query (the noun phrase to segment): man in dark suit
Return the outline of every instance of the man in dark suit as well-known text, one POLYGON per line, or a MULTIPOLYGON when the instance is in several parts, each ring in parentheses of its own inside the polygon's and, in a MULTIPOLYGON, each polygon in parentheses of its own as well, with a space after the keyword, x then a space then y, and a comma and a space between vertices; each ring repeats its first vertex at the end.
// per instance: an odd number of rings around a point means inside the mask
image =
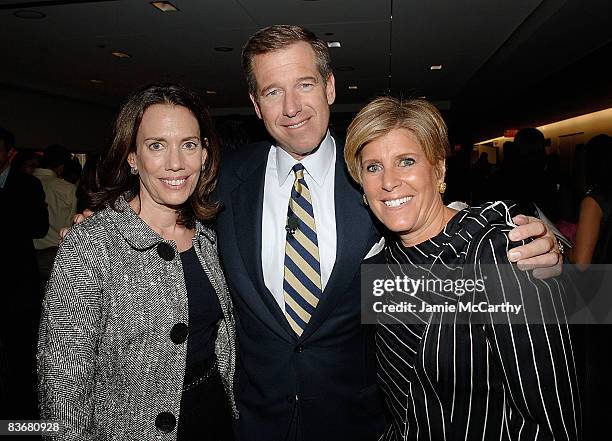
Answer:
MULTIPOLYGON (((372 327, 360 325, 360 262, 379 245, 380 235, 362 201, 361 195, 346 172, 343 157, 343 143, 328 131, 330 107, 335 98, 335 82, 326 43, 299 26, 276 25, 259 31, 250 38, 243 50, 243 65, 255 111, 275 141, 255 144, 230 152, 223 158, 217 193, 224 207, 217 220, 219 248, 235 303, 240 365, 236 383, 236 394, 240 415, 234 429, 238 440, 374 440, 382 433, 384 424, 381 402, 376 385, 375 358, 372 327)), ((549 252, 553 246, 546 239, 523 251, 531 256, 549 252)), ((541 225, 531 223, 518 234, 540 233, 541 225)))
POLYGON ((3 239, 3 251, 0 255, 0 266, 3 276, 1 281, 2 303, 0 318, 0 346, 4 375, 3 382, 6 390, 0 405, 0 419, 13 418, 36 418, 35 381, 35 368, 34 359, 36 338, 40 313, 41 298, 38 269, 32 239, 44 237, 49 227, 47 207, 41 182, 36 178, 11 167, 9 161, 10 153, 14 146, 14 137, 10 132, 0 127, 0 205, 2 214, 0 218, 0 230, 3 239))

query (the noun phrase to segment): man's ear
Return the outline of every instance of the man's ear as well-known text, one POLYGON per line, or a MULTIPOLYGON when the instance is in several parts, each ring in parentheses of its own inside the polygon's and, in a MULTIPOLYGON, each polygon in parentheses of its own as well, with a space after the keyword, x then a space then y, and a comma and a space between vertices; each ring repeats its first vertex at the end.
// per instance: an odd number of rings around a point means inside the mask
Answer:
POLYGON ((326 95, 327 101, 330 106, 334 103, 336 97, 335 84, 335 78, 333 74, 334 73, 330 73, 326 81, 326 95))
POLYGON ((256 98, 253 94, 249 94, 249 96, 253 105, 255 111, 259 119, 262 119, 261 112, 259 105, 256 98))

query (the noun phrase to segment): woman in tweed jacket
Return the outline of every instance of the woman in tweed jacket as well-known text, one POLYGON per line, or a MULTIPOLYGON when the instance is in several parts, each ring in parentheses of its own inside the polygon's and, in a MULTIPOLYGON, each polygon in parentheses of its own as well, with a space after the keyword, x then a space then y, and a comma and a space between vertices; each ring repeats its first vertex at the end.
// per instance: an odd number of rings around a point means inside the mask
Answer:
POLYGON ((185 440, 199 435, 204 439, 229 439, 231 435, 231 416, 238 417, 233 395, 236 348, 232 305, 217 254, 215 233, 201 222, 215 217, 218 206, 207 201, 216 179, 220 151, 207 112, 193 93, 177 85, 154 85, 142 89, 132 95, 119 112, 113 143, 101 159, 97 173, 97 187, 90 194, 94 215, 71 229, 60 247, 45 296, 38 348, 39 392, 42 418, 61 421, 60 439, 185 440))

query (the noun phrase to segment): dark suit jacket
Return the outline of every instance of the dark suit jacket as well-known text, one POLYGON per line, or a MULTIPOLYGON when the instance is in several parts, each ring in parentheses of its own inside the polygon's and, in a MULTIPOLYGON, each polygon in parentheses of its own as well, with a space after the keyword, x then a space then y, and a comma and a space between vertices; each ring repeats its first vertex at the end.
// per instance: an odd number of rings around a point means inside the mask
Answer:
POLYGON ((37 178, 17 171, 11 167, 4 187, 0 191, 0 229, 2 248, 0 255, 0 271, 2 275, 0 282, 0 391, 0 420, 14 416, 37 419, 34 390, 35 380, 34 352, 40 314, 41 292, 38 269, 32 239, 45 237, 48 229, 48 215, 44 191, 41 183, 37 178))
POLYGON ((217 190, 224 207, 217 220, 219 247, 236 310, 239 362, 236 395, 240 416, 236 426, 238 440, 375 440, 382 432, 384 425, 381 400, 376 384, 373 328, 360 325, 360 263, 380 236, 367 210, 363 207, 360 194, 346 172, 343 159, 343 144, 337 141, 335 172, 335 204, 337 239, 336 263, 318 306, 300 339, 293 333, 276 301, 265 286, 262 272, 261 251, 262 238, 261 229, 265 172, 270 143, 260 143, 249 145, 224 157, 217 190))

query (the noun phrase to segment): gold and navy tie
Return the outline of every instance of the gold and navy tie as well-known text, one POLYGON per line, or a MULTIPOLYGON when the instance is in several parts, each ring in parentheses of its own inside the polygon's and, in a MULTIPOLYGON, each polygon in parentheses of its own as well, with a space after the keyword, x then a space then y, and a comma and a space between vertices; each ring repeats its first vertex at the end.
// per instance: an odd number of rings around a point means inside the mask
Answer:
POLYGON ((321 297, 321 282, 319 253, 315 221, 310 191, 304 177, 304 166, 299 163, 292 168, 295 177, 288 208, 287 233, 284 266, 284 283, 285 315, 290 325, 296 334, 300 336, 308 323, 321 297))

